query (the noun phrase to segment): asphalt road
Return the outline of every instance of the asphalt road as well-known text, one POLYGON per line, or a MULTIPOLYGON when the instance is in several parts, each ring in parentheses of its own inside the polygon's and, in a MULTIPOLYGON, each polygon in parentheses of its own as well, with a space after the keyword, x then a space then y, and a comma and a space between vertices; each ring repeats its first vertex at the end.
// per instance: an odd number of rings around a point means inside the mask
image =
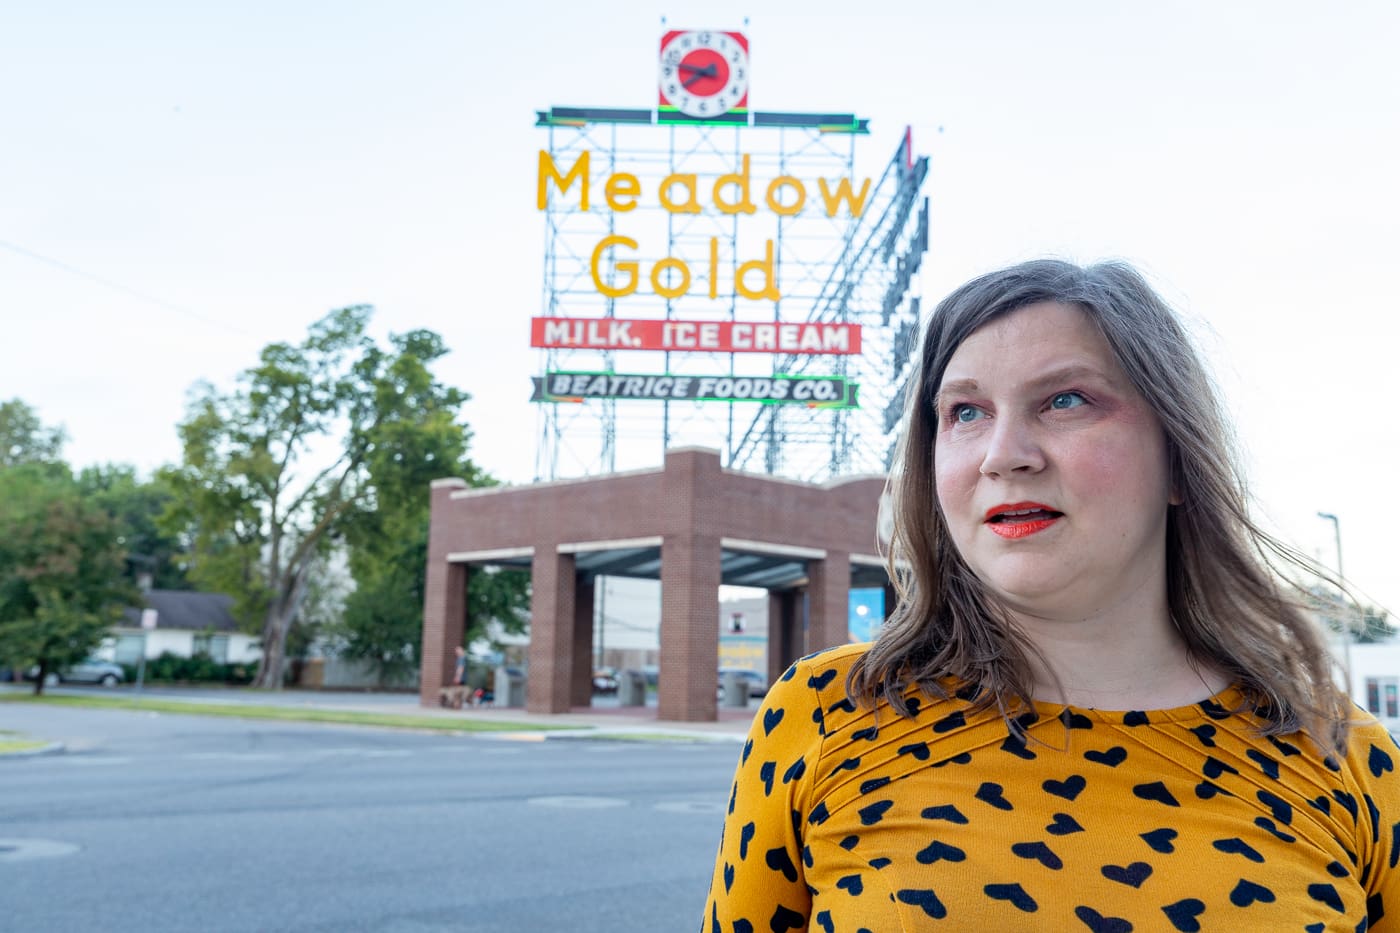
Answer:
POLYGON ((522 742, 472 735, 437 735, 308 724, 266 723, 165 714, 0 705, 0 727, 65 741, 70 751, 54 756, 0 759, 0 916, 6 929, 135 931, 402 931, 578 931, 582 933, 649 933, 698 930, 732 771, 739 751, 737 743, 699 744, 564 740, 522 742))

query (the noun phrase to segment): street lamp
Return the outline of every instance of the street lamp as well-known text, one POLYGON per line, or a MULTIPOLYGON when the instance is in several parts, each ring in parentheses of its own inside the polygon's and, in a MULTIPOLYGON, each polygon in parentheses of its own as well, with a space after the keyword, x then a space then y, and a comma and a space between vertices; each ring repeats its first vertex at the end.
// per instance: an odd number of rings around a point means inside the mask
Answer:
MULTIPOLYGON (((1346 595, 1344 590, 1342 594, 1343 609, 1342 628, 1342 638, 1344 657, 1344 666, 1347 682, 1347 693, 1349 697, 1353 694, 1351 655, 1351 628, 1350 621, 1345 614, 1346 595)), ((1344 578, 1339 520, 1335 514, 1319 511, 1318 517, 1331 522, 1334 529, 1334 538, 1336 554, 1337 575, 1339 584, 1343 583, 1344 578)))

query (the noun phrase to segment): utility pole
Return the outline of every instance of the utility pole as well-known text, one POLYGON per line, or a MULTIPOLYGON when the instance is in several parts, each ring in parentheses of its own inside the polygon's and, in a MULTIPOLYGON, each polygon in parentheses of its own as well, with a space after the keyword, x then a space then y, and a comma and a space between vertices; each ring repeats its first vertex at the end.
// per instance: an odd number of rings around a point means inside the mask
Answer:
MULTIPOLYGON (((1341 592, 1342 620, 1342 639, 1347 690, 1348 697, 1354 697, 1351 658, 1351 621, 1348 615, 1348 603, 1345 590, 1341 592)), ((1339 583, 1345 583, 1339 520, 1335 514, 1319 511, 1317 516, 1333 523, 1337 573, 1339 583)))

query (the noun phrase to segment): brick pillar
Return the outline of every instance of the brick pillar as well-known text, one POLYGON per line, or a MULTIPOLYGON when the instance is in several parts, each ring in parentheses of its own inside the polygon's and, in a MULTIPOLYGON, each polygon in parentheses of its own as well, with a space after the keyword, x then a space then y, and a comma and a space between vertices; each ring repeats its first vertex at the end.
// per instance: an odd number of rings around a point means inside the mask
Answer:
POLYGON ((453 548, 450 521, 454 516, 450 497, 453 492, 467 488, 465 481, 459 478, 434 480, 431 484, 429 544, 427 558, 421 646, 422 652, 420 675, 420 705, 437 706, 440 688, 451 683, 455 667, 454 647, 463 644, 466 608, 466 590, 468 573, 466 565, 449 563, 446 556, 453 548))
POLYGON ((800 655, 797 607, 800 594, 796 590, 768 591, 768 669, 767 682, 772 685, 800 655))
POLYGON ((825 560, 813 560, 808 562, 810 606, 807 637, 807 653, 849 643, 849 623, 850 558, 848 553, 828 550, 825 560))
POLYGON ((658 718, 665 720, 694 721, 713 721, 717 719, 716 674, 718 667, 719 626, 720 544, 718 536, 665 535, 662 546, 662 601, 658 706, 658 718))
POLYGON ((571 674, 570 702, 572 706, 590 706, 592 698, 592 687, 595 587, 593 582, 580 582, 576 584, 574 599, 573 633, 573 666, 571 674))
POLYGON ((575 591, 575 562, 573 554, 558 554, 553 543, 545 545, 537 544, 532 563, 532 584, 529 662, 526 690, 527 710, 537 713, 566 713, 570 706, 570 681, 573 670, 575 591))

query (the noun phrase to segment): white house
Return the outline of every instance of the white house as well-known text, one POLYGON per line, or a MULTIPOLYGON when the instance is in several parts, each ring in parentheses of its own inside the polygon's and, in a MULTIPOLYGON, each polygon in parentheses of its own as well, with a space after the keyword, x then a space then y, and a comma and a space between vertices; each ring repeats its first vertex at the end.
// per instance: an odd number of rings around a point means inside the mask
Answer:
POLYGON ((230 609, 233 599, 227 595, 186 591, 151 589, 143 593, 146 608, 155 612, 155 628, 142 628, 143 609, 139 607, 125 608, 122 620, 97 653, 97 657, 126 664, 136 664, 142 655, 151 660, 165 653, 187 658, 201 652, 207 653, 216 663, 256 664, 262 655, 258 637, 240 632, 230 609))

